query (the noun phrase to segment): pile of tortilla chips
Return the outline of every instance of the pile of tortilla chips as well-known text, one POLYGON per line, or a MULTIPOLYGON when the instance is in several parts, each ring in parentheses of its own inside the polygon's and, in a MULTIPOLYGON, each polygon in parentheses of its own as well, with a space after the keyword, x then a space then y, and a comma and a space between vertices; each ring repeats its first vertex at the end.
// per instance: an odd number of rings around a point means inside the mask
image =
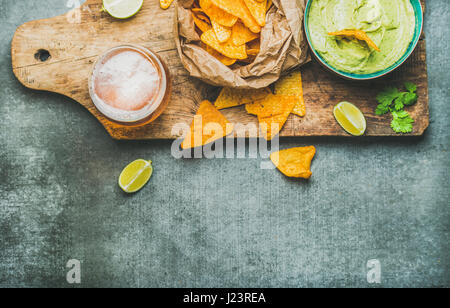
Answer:
POLYGON ((191 10, 192 15, 197 31, 200 36, 201 40, 200 46, 224 64, 230 66, 237 62, 252 63, 260 51, 260 33, 266 22, 266 13, 272 5, 271 0, 195 0, 194 4, 191 10))
POLYGON ((247 112, 258 117, 261 131, 265 139, 270 140, 280 132, 291 113, 302 117, 306 115, 306 110, 303 95, 303 89, 301 76, 301 72, 295 71, 284 77, 274 84, 274 94, 269 88, 265 88, 256 90, 243 90, 223 88, 214 104, 218 110, 244 105, 247 112))
POLYGON ((224 137, 232 133, 234 127, 218 110, 245 105, 246 110, 249 114, 256 115, 258 119, 261 133, 265 139, 270 140, 278 134, 282 129, 291 113, 300 116, 305 116, 306 112, 303 96, 303 92, 301 74, 298 70, 284 77, 274 84, 274 93, 268 88, 245 90, 226 88, 222 89, 213 106, 208 100, 202 102, 192 123, 190 132, 185 138, 182 144, 183 149, 193 148, 205 145, 224 137))

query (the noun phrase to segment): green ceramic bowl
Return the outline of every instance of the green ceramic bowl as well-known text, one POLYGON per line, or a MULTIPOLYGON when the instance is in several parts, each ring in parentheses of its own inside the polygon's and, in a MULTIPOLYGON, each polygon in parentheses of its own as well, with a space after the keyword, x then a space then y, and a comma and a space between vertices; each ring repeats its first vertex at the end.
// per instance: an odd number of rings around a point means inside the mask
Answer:
POLYGON ((324 67, 338 75, 347 79, 358 80, 369 80, 378 78, 383 76, 395 70, 400 66, 410 57, 417 45, 419 41, 422 32, 423 26, 423 10, 421 5, 420 0, 410 0, 415 12, 416 23, 415 26, 415 31, 412 42, 410 44, 406 52, 395 64, 388 68, 381 71, 369 74, 355 74, 341 71, 328 64, 314 48, 311 42, 308 21, 311 4, 314 0, 308 0, 305 11, 304 20, 304 27, 308 43, 312 52, 315 57, 324 67))

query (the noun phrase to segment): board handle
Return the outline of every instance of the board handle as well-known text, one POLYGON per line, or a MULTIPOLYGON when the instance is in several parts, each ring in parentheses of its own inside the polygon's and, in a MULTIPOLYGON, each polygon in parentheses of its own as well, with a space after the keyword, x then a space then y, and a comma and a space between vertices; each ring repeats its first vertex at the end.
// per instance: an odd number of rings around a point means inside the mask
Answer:
MULTIPOLYGON (((72 92, 66 89, 67 83, 76 79, 68 78, 63 73, 68 70, 63 65, 78 59, 88 59, 88 65, 94 62, 85 55, 88 54, 94 59, 98 53, 98 46, 91 46, 87 43, 80 43, 80 25, 94 23, 102 17, 101 8, 101 0, 87 0, 84 4, 69 11, 65 14, 51 18, 32 21, 26 23, 18 27, 11 41, 11 49, 12 69, 18 80, 25 86, 32 89, 56 92, 73 98, 72 92), (72 36, 74 41, 69 40, 72 36)), ((83 38, 88 42, 91 35, 84 30, 83 38)), ((68 72, 69 76, 74 74, 76 67, 71 67, 68 72)))

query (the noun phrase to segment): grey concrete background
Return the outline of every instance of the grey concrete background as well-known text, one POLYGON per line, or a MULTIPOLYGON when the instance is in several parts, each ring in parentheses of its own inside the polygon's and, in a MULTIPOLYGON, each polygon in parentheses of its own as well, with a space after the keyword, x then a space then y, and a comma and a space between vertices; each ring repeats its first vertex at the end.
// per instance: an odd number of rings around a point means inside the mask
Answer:
POLYGON ((374 138, 366 139, 318 138, 301 138, 282 140, 281 148, 315 144, 318 152, 312 167, 313 177, 309 182, 289 180, 274 170, 260 170, 259 159, 174 160, 170 153, 170 141, 118 142, 111 139, 97 121, 78 104, 62 96, 28 90, 17 82, 11 70, 10 41, 17 26, 29 20, 54 16, 66 12, 66 0, 22 1, 0 0, 0 251, 0 287, 70 287, 65 280, 67 260, 74 258, 82 261, 82 287, 367 287, 365 263, 371 258, 379 259, 382 266, 382 287, 449 287, 449 109, 449 48, 447 27, 450 23, 450 3, 446 0, 429 0, 426 21, 431 113, 431 125, 424 138, 374 138), (153 159, 155 172, 150 184, 138 194, 127 196, 116 186, 118 176, 124 165, 138 158, 153 159))

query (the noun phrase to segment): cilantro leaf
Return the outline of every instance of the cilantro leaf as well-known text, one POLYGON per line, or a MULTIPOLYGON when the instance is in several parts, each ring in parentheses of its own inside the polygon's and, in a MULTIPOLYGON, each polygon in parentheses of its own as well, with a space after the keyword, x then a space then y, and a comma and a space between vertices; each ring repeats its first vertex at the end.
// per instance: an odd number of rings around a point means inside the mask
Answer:
POLYGON ((405 84, 404 84, 406 89, 411 93, 413 93, 417 91, 417 86, 414 84, 410 82, 405 82, 405 84))
POLYGON ((405 92, 405 95, 403 97, 403 103, 408 106, 413 104, 416 103, 418 98, 416 93, 409 92, 405 92))
POLYGON ((406 92, 400 94, 398 98, 395 99, 394 104, 394 109, 397 111, 399 111, 403 109, 404 107, 404 99, 406 92))
POLYGON ((400 93, 397 88, 393 87, 388 87, 390 88, 386 88, 385 90, 378 94, 376 98, 379 103, 385 106, 389 106, 393 101, 401 95, 401 91, 400 93))
POLYGON ((397 88, 393 87, 386 88, 385 90, 378 94, 376 98, 379 103, 375 111, 377 115, 383 115, 391 111, 393 118, 391 122, 391 128, 398 133, 412 133, 414 120, 407 111, 404 110, 405 106, 409 106, 417 102, 418 97, 416 93, 418 87, 414 84, 409 82, 404 83, 407 92, 400 92, 397 88))
POLYGON ((376 109, 376 111, 375 111, 377 115, 383 115, 389 112, 390 111, 389 104, 388 106, 381 104, 379 104, 376 109))
POLYGON ((393 117, 393 119, 391 123, 391 127, 395 132, 400 133, 408 133, 412 132, 413 128, 412 123, 413 125, 414 121, 406 111, 402 110, 401 111, 392 113, 393 117))
POLYGON ((396 100, 400 95, 401 97, 402 93, 398 91, 399 90, 393 87, 390 87, 385 89, 385 90, 378 94, 376 98, 379 103, 379 104, 376 109, 376 114, 379 115, 383 115, 390 111, 390 107, 394 100, 396 100))
POLYGON ((404 110, 400 110, 402 111, 397 111, 393 112, 393 116, 394 118, 398 118, 402 119, 410 116, 408 112, 404 110))

